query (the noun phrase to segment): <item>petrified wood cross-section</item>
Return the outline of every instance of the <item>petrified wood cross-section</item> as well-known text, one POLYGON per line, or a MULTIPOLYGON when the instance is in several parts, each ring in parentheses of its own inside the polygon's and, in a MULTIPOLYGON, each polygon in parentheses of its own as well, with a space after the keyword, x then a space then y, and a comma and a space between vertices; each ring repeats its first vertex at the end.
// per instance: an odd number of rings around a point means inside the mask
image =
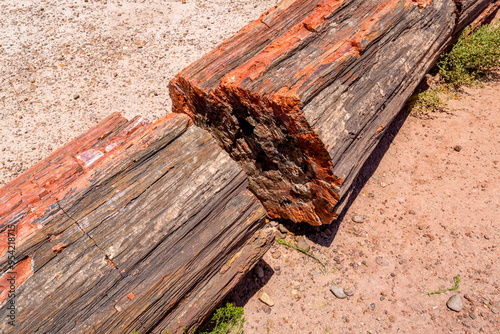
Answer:
MULTIPOLYGON (((459 18, 459 9, 454 1, 374 0, 305 0, 293 1, 285 0, 198 61, 186 68, 171 81, 170 90, 175 112, 184 112, 191 116, 197 125, 209 129, 218 141, 242 167, 249 177, 249 187, 262 202, 271 217, 318 225, 330 223, 336 216, 339 208, 352 190, 351 186, 359 170, 391 122, 452 37, 457 24, 462 24, 469 19, 459 18)), ((490 1, 460 1, 460 8, 466 8, 469 16, 477 15, 490 1)))

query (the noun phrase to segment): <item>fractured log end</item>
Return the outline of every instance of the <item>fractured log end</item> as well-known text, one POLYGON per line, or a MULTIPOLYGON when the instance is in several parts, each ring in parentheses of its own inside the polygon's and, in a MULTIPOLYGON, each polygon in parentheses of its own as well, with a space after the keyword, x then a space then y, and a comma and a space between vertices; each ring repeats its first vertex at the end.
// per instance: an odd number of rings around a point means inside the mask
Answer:
POLYGON ((328 152, 316 133, 309 125, 304 116, 299 100, 278 95, 273 97, 261 96, 231 85, 222 86, 213 91, 205 92, 195 87, 181 75, 173 79, 170 84, 170 90, 173 102, 173 111, 185 113, 192 117, 196 125, 208 129, 234 160, 239 163, 248 176, 250 189, 259 198, 271 218, 283 218, 298 222, 307 222, 313 225, 329 224, 336 216, 334 208, 339 199, 338 192, 341 182, 332 172, 332 166, 328 152))

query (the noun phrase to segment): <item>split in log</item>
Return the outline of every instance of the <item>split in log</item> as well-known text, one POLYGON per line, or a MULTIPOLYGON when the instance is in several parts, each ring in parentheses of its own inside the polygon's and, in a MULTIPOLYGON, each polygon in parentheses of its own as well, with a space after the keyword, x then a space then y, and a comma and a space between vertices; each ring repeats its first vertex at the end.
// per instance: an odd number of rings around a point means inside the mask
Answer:
POLYGON ((489 4, 490 0, 460 1, 460 9, 452 0, 401 0, 307 0, 291 1, 285 0, 198 61, 186 68, 171 81, 170 90, 174 111, 189 114, 196 124, 209 130, 222 146, 248 175, 250 188, 263 204, 271 218, 281 218, 318 225, 332 223, 352 190, 351 186, 361 167, 415 88, 449 43, 458 26, 468 23, 489 4))
POLYGON ((118 114, 113 114, 88 132, 57 151, 0 190, 0 252, 1 284, 0 300, 2 320, 11 315, 14 326, 7 321, 0 322, 0 332, 17 333, 130 333, 134 332, 179 333, 200 324, 206 316, 252 266, 260 259, 271 244, 274 235, 263 227, 264 208, 247 189, 246 176, 208 133, 192 125, 187 115, 172 114, 153 124, 141 118, 128 121, 118 114), (14 292, 9 292, 13 277, 14 292))

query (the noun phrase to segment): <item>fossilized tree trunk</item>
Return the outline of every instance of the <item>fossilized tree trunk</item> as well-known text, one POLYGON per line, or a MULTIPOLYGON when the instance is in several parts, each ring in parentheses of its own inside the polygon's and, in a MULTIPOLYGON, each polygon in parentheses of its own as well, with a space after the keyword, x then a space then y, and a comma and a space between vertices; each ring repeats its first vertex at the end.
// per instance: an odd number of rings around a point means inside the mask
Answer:
POLYGON ((209 130, 222 146, 249 176, 250 188, 262 202, 271 217, 318 225, 330 223, 352 190, 351 186, 361 167, 404 104, 456 32, 481 12, 492 1, 412 0, 309 0, 289 1, 285 0, 176 76, 169 85, 175 112, 184 112, 191 116, 196 124, 209 130))
POLYGON ((1 288, 0 296, 1 310, 0 333, 130 333, 134 332, 177 333, 200 323, 244 273, 251 269, 269 247, 273 236, 263 228, 264 209, 247 188, 246 178, 240 169, 206 132, 191 125, 187 116, 172 114, 154 124, 140 118, 129 121, 115 113, 93 129, 57 151, 0 190, 0 244, 1 288), (13 315, 14 327, 9 323, 10 305, 15 305, 13 315), (13 276, 15 292, 8 293, 13 276))

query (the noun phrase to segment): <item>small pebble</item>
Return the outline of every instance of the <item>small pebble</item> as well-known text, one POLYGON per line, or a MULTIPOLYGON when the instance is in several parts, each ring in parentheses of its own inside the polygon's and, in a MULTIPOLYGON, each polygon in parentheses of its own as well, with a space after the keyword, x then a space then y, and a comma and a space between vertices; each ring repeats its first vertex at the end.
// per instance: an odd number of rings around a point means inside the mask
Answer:
POLYGON ((413 210, 409 210, 408 213, 412 215, 416 215, 416 212, 413 210))
POLYGON ((270 221, 269 223, 271 227, 277 227, 278 225, 279 224, 275 221, 270 221))
POLYGON ((261 290, 258 297, 260 301, 267 305, 271 307, 274 306, 274 303, 270 297, 266 292, 262 291, 261 290))
POLYGON ((446 304, 450 310, 452 310, 456 312, 460 312, 464 306, 461 298, 460 295, 456 294, 456 295, 451 296, 448 300, 446 304))
POLYGON ((465 299, 472 303, 474 303, 474 300, 472 296, 468 294, 465 294, 464 297, 465 299))
POLYGON ((75 100, 81 97, 79 96, 81 95, 76 94, 73 96, 73 100, 74 98, 75 100))
POLYGON ((255 272, 258 278, 263 278, 264 276, 264 271, 262 267, 260 266, 256 266, 255 268, 255 272))
POLYGON ((307 241, 306 241, 304 237, 299 237, 297 241, 297 247, 298 247, 306 251, 309 251, 311 247, 307 241))
POLYGON ((278 265, 276 265, 274 268, 274 270, 278 271, 282 268, 278 265))
POLYGON ((334 283, 331 284, 330 290, 336 297, 340 299, 344 299, 347 298, 347 294, 344 292, 343 288, 338 286, 334 283))
POLYGON ((271 256, 275 259, 277 259, 281 257, 281 252, 279 251, 275 251, 271 256))
POLYGON ((278 230, 283 233, 285 234, 289 232, 287 228, 282 224, 279 224, 278 226, 278 230))
POLYGON ((364 217, 362 216, 353 216, 352 219, 353 222, 358 223, 363 223, 364 221, 364 217))
POLYGON ((352 287, 347 287, 349 288, 344 289, 344 293, 348 296, 353 296, 355 291, 354 290, 352 287))
POLYGON ((469 317, 473 320, 477 318, 477 317, 474 313, 470 312, 472 313, 469 313, 469 317))
POLYGON ((453 148, 456 152, 460 152, 462 149, 462 147, 458 145, 453 148))
POLYGON ((279 239, 283 239, 286 238, 286 234, 285 234, 278 230, 276 230, 275 233, 275 237, 279 239))

